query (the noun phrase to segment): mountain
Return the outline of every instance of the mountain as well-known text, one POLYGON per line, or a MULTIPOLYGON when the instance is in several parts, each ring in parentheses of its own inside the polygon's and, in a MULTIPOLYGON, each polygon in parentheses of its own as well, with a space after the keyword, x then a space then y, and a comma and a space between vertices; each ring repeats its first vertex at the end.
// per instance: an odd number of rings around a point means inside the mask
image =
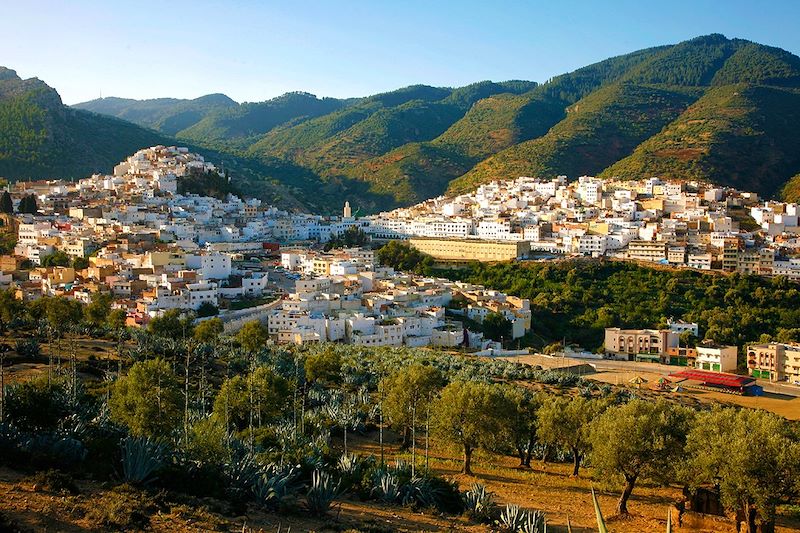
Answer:
POLYGON ((800 188, 790 177, 800 174, 800 66, 800 58, 782 49, 715 34, 610 58, 540 83, 523 81, 483 82, 455 88, 414 85, 367 97, 345 99, 319 98, 307 93, 291 93, 263 102, 238 104, 223 95, 210 95, 193 100, 164 99, 141 101, 107 98, 65 108, 55 92, 38 80, 21 80, 5 71, 0 92, 0 150, 0 169, 10 176, 40 175, 45 171, 84 172, 153 142, 183 143, 214 156, 237 174, 247 191, 269 201, 324 213, 337 211, 346 199, 363 213, 412 204, 436 195, 465 191, 488 181, 525 175, 547 177, 564 174, 574 179, 582 174, 627 177, 656 176, 708 180, 773 196, 800 188), (86 109, 139 123, 148 129, 86 113, 86 109))
POLYGON ((125 121, 70 108, 63 104, 57 92, 37 78, 23 80, 12 70, 0 66, 0 176, 17 179, 48 177, 84 177, 96 171, 111 171, 111 166, 139 148, 164 141, 162 136, 125 121))
POLYGON ((199 122, 210 113, 238 106, 236 102, 223 94, 210 94, 192 100, 168 98, 141 100, 111 97, 102 98, 74 105, 74 108, 112 116, 129 121, 144 127, 156 130, 164 134, 173 136, 199 122))
MULTIPOLYGON (((0 67, 0 176, 11 179, 70 178, 85 177, 96 172, 111 172, 113 166, 140 148, 160 144, 175 144, 174 139, 124 120, 65 106, 57 92, 37 78, 23 80, 11 69, 0 67)), ((267 201, 291 209, 307 209, 307 205, 297 199, 292 190, 301 190, 284 184, 285 178, 291 171, 302 177, 302 172, 292 170, 287 164, 271 165, 227 152, 201 147, 188 143, 188 146, 229 171, 236 188, 254 192, 267 201), (273 178, 277 173, 281 179, 273 178)))
POLYGON ((575 177, 584 174, 627 177, 656 176, 708 180, 759 192, 771 196, 777 193, 785 180, 800 170, 800 133, 793 126, 800 113, 800 58, 782 50, 720 35, 710 35, 660 49, 619 77, 613 87, 603 87, 585 96, 566 109, 566 117, 541 137, 514 145, 479 163, 466 174, 451 182, 449 191, 456 192, 493 179, 519 175, 552 176, 560 173, 575 177))
POLYGON ((346 105, 349 101, 330 98, 318 98, 312 94, 301 92, 292 92, 264 102, 239 104, 223 94, 210 94, 192 100, 168 98, 141 100, 107 97, 77 104, 72 107, 119 118, 179 139, 185 139, 205 145, 244 147, 279 125, 297 123, 307 119, 331 113, 346 105))

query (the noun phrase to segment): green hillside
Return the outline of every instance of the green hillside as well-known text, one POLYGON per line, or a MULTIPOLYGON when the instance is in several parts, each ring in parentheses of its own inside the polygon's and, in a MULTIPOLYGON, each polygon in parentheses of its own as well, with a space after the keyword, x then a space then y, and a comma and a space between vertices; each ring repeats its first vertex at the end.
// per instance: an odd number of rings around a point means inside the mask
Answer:
POLYGON ((192 100, 169 98, 138 100, 112 97, 102 98, 78 104, 72 107, 126 120, 147 128, 156 130, 167 135, 175 135, 182 130, 195 124, 211 112, 239 106, 236 102, 222 94, 210 94, 192 100))
POLYGON ((283 124, 301 121, 333 112, 345 106, 347 101, 330 98, 318 98, 310 93, 294 92, 264 102, 252 103, 244 103, 237 106, 212 110, 197 122, 177 132, 177 136, 206 144, 244 138, 256 138, 283 124))
POLYGON ((780 195, 783 200, 789 202, 800 202, 800 174, 793 177, 787 181, 781 191, 780 195))
POLYGON ((337 211, 346 199, 366 213, 412 204, 436 195, 465 191, 487 181, 529 175, 544 177, 564 174, 573 179, 584 174, 633 177, 657 176, 709 180, 755 191, 770 196, 779 193, 788 177, 800 174, 799 123, 800 106, 800 58, 784 50, 715 34, 610 58, 537 84, 525 81, 481 82, 458 88, 413 85, 373 96, 340 100, 293 92, 265 102, 239 104, 220 94, 189 100, 164 99, 141 101, 107 98, 77 106, 145 125, 149 130, 63 107, 56 92, 37 80, 21 80, 7 71, 0 72, 0 121, 0 170, 13 177, 60 172, 75 175, 102 168, 139 147, 159 141, 199 146, 237 171, 249 191, 268 201, 324 212, 337 211))
POLYGON ((565 174, 572 178, 585 174, 617 175, 627 177, 650 175, 709 180, 771 195, 778 191, 785 178, 800 170, 798 135, 791 126, 800 111, 796 89, 800 79, 800 58, 782 50, 719 35, 710 35, 660 49, 619 76, 617 88, 604 86, 568 108, 566 118, 542 136, 510 147, 483 161, 450 184, 450 192, 463 191, 493 179, 507 179, 522 175, 547 176, 565 174))
POLYGON ((800 91, 772 87, 740 84, 716 87, 710 90, 681 116, 662 131, 641 144, 630 156, 619 161, 603 172, 605 176, 629 177, 647 175, 714 180, 746 190, 756 190, 771 196, 779 191, 787 177, 800 169, 800 131, 797 127, 800 116, 800 91))
POLYGON ((38 79, 21 80, 13 70, 0 67, 0 176, 13 179, 52 177, 83 177, 97 171, 110 171, 112 166, 138 148, 159 143, 164 137, 128 122, 69 108, 63 105, 57 92, 38 79))
POLYGON ((542 136, 516 145, 482 162, 469 172, 451 183, 450 190, 455 192, 468 190, 485 181, 526 175, 551 177, 562 174, 573 177, 595 174, 628 154, 640 143, 656 133, 682 113, 693 100, 691 92, 666 91, 655 87, 620 82, 594 92, 567 108, 567 117, 542 136))

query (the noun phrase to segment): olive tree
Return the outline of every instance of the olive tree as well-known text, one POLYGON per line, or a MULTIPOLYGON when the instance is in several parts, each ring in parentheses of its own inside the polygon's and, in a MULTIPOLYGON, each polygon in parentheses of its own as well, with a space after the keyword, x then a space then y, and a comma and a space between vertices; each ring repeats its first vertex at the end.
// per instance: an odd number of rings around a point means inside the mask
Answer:
POLYGON ((434 406, 434 429, 441 438, 460 446, 463 451, 463 461, 462 472, 472 476, 471 465, 472 452, 477 448, 491 449, 508 437, 508 419, 515 408, 504 392, 504 387, 500 385, 469 381, 456 381, 445 387, 434 406))
POLYGON ((541 396, 526 388, 509 386, 505 389, 506 395, 513 408, 508 420, 510 432, 509 433, 510 443, 520 460, 520 467, 530 467, 533 449, 538 440, 537 427, 537 413, 541 403, 541 396))
POLYGON ((558 446, 571 451, 573 458, 573 476, 578 476, 581 461, 590 448, 589 430, 591 422, 602 413, 606 406, 606 402, 596 399, 589 399, 579 396, 571 398, 553 396, 545 400, 537 412, 538 424, 537 435, 540 441, 550 445, 558 446))
POLYGON ((592 422, 589 437, 591 448, 591 462, 601 476, 612 478, 622 478, 625 484, 616 508, 619 514, 628 514, 627 503, 637 481, 644 478, 661 481, 670 479, 683 455, 684 447, 693 412, 688 409, 660 399, 656 402, 637 400, 607 410, 592 422))
POLYGON ((403 433, 403 448, 407 448, 411 444, 412 432, 416 425, 418 411, 422 404, 429 404, 438 389, 442 387, 443 379, 441 373, 434 367, 417 363, 404 367, 383 380, 381 388, 385 395, 382 407, 393 426, 403 433))
POLYGON ((193 334, 195 340, 205 343, 214 343, 224 331, 224 325, 221 319, 217 318, 213 318, 203 321, 195 327, 193 334))
POLYGON ((800 441, 786 420, 772 413, 746 409, 718 408, 699 415, 687 438, 684 478, 692 489, 702 485, 713 485, 719 492, 721 501, 725 508, 736 512, 737 524, 745 523, 745 533, 773 530, 776 506, 800 491, 800 441))

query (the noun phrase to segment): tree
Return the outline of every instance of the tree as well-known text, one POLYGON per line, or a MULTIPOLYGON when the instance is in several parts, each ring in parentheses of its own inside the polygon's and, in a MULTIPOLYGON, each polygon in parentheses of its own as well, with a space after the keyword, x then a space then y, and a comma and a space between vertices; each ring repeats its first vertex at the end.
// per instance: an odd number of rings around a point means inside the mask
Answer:
POLYGON ((467 381, 456 381, 445 387, 433 407, 435 432, 443 439, 459 445, 463 450, 463 461, 462 472, 472 476, 471 465, 472 452, 477 448, 490 449, 507 439, 508 417, 513 411, 513 406, 504 393, 501 385, 467 381))
POLYGON ((520 387, 507 387, 506 394, 514 409, 509 419, 511 444, 519 457, 521 467, 530 467, 534 445, 538 441, 537 429, 538 423, 537 418, 538 409, 541 403, 540 396, 526 388, 520 387))
POLYGON ((495 341, 510 340, 512 336, 512 323, 500 313, 491 312, 487 314, 482 323, 483 332, 485 336, 495 341))
POLYGON ((800 442, 785 419, 771 413, 747 409, 718 408, 698 415, 687 438, 684 478, 691 488, 712 484, 718 491, 723 505, 728 509, 736 512, 737 524, 744 522, 746 526, 745 533, 773 530, 776 506, 800 491, 800 480, 797 474, 800 469, 800 442))
POLYGON ((152 318, 148 324, 148 331, 157 336, 176 339, 185 338, 191 335, 193 330, 192 317, 189 313, 185 315, 178 309, 172 309, 165 311, 162 315, 152 318))
POLYGON ((85 321, 94 326, 100 326, 106 323, 111 309, 112 296, 108 293, 95 292, 91 296, 90 303, 83 308, 85 321))
POLYGON ((416 424, 418 410, 423 403, 430 403, 437 390, 443 385, 443 378, 440 372, 432 366, 416 363, 402 368, 384 380, 381 386, 385 394, 383 408, 385 413, 393 425, 403 433, 403 447, 407 448, 410 444, 412 430, 416 424))
POLYGON ((269 333, 266 327, 258 320, 254 320, 244 324, 236 335, 236 339, 240 345, 246 352, 253 353, 263 348, 269 338, 269 333))
POLYGON ((304 363, 305 374, 308 381, 318 381, 327 384, 333 384, 337 383, 341 380, 342 360, 341 356, 335 349, 328 347, 322 351, 307 357, 304 363))
POLYGON ((30 194, 24 196, 21 200, 18 206, 18 213, 36 214, 38 212, 38 208, 36 198, 34 194, 30 194))
POLYGON ((164 438, 170 435, 180 422, 183 411, 183 404, 179 380, 168 363, 160 358, 135 363, 126 376, 118 379, 114 385, 109 403, 110 412, 112 420, 125 425, 133 435, 157 438, 164 438))
POLYGON ((223 383, 214 403, 214 416, 237 431, 243 431, 252 423, 259 426, 272 421, 280 416, 289 399, 289 385, 288 381, 274 372, 270 367, 261 366, 245 376, 239 375, 226 379, 223 383))
POLYGON ((208 317, 215 316, 219 314, 219 309, 212 302, 206 301, 201 303, 196 312, 198 317, 208 317))
POLYGON ((0 212, 7 214, 13 214, 13 201, 11 196, 8 191, 4 191, 0 199, 0 212))
POLYGON ((88 268, 89 264, 89 260, 84 257, 76 257, 72 259, 72 267, 76 270, 82 270, 88 268))
POLYGON ((544 443, 570 450, 573 456, 573 476, 578 476, 581 461, 590 448, 589 429, 591 421, 601 414, 607 405, 603 400, 589 399, 579 396, 568 398, 557 396, 553 396, 545 400, 537 412, 538 426, 537 437, 544 443))
POLYGON ((119 331, 126 326, 127 313, 122 309, 112 309, 106 318, 106 323, 109 328, 115 331, 119 331))
POLYGON ((669 479, 682 457, 692 413, 686 408, 669 403, 661 398, 657 402, 637 400, 609 409, 592 422, 590 429, 591 462, 599 474, 611 478, 622 478, 625 484, 616 508, 619 514, 628 514, 627 503, 638 479, 646 478, 661 481, 669 479))
POLYGON ((391 241, 378 250, 376 254, 377 258, 381 265, 389 266, 399 271, 410 272, 415 272, 423 275, 433 267, 434 261, 432 257, 421 252, 409 244, 398 241, 391 241))
POLYGON ((16 298, 14 292, 10 289, 6 290, 0 290, 0 333, 4 333, 9 324, 16 318, 20 317, 22 314, 24 306, 22 302, 16 298))
POLYGON ((212 318, 201 322, 195 328, 193 335, 197 341, 211 344, 217 340, 220 335, 224 332, 224 325, 221 319, 217 318, 212 318))
POLYGON ((51 267, 58 266, 65 267, 70 266, 71 262, 70 256, 61 250, 57 250, 49 255, 47 255, 41 258, 41 265, 45 267, 51 267))
POLYGON ((50 327, 57 332, 63 332, 69 324, 79 323, 83 316, 83 308, 79 301, 69 300, 61 296, 45 299, 45 316, 50 327))

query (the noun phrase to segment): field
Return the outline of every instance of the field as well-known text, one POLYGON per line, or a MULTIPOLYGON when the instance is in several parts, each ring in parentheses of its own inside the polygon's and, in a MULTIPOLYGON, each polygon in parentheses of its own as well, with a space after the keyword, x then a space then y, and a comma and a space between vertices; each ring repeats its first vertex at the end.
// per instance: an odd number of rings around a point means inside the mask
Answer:
MULTIPOLYGON (((251 504, 245 509, 232 507, 230 503, 212 498, 198 498, 173 492, 121 488, 114 483, 75 475, 73 491, 52 487, 47 475, 20 465, 19 469, 0 468, 0 530, 37 531, 104 531, 121 529, 159 531, 287 531, 288 526, 293 531, 462 531, 466 532, 499 531, 497 527, 431 511, 418 512, 408 508, 346 498, 338 502, 328 516, 316 519, 303 511, 302 497, 292 509, 279 515, 267 512, 251 504)), ((575 533, 596 531, 591 489, 596 491, 610 531, 621 533, 664 531, 668 511, 677 517, 675 505, 683 499, 679 484, 664 487, 639 483, 634 491, 629 504, 630 517, 614 516, 620 485, 606 484, 595 477, 591 467, 583 468, 579 477, 571 476, 571 465, 533 460, 531 468, 519 468, 517 458, 475 451, 472 477, 460 474, 460 452, 432 438, 429 453, 430 469, 457 482, 463 491, 476 482, 484 484, 501 507, 508 503, 531 509, 541 509, 546 513, 549 532, 566 532, 568 520, 575 533)), ((680 393, 658 392, 648 389, 663 375, 655 372, 602 371, 589 374, 587 364, 572 368, 591 380, 630 387, 630 380, 637 376, 648 380, 637 389, 637 394, 646 398, 668 396, 688 405, 712 402, 722 402, 767 409, 792 419, 800 419, 800 399, 775 395, 753 398, 687 389, 680 393)), ((106 359, 115 359, 116 345, 110 341, 80 338, 76 344, 79 368, 104 367, 106 359)), ((28 379, 47 372, 48 345, 44 345, 40 357, 25 359, 10 353, 11 365, 6 367, 6 383, 28 379)), ((363 435, 351 436, 349 450, 357 453, 379 455, 378 434, 374 431, 363 435)), ((732 524, 724 519, 708 518, 701 524, 686 525, 675 530, 713 533, 731 531, 732 524)), ((778 533, 800 532, 800 516, 783 509, 778 518, 778 533)), ((400 451, 398 435, 387 432, 386 460, 411 459, 409 451, 400 451)), ((569 364, 568 360, 528 356, 514 360, 540 366, 557 366, 569 364)), ((418 434, 417 464, 424 464, 425 436, 418 434)), ((342 436, 334 436, 332 446, 341 452, 342 436)), ((525 384, 536 389, 551 390, 552 386, 535 383, 525 384)))
MULTIPOLYGON (((313 518, 300 511, 278 516, 250 507, 245 514, 231 513, 224 502, 160 493, 142 493, 135 491, 131 495, 90 480, 77 480, 78 494, 47 491, 40 479, 0 467, 0 516, 22 531, 58 531, 81 532, 109 530, 97 524, 98 518, 123 520, 144 520, 135 513, 145 515, 148 530, 160 532, 207 531, 277 531, 280 525, 284 531, 344 531, 351 529, 374 532, 405 531, 457 531, 475 533, 493 530, 490 526, 470 522, 462 517, 451 517, 369 502, 344 500, 325 518, 313 518), (107 509, 102 512, 97 511, 99 505, 107 509)), ((570 476, 570 465, 535 462, 531 469, 519 469, 514 458, 482 454, 475 455, 474 476, 465 476, 458 473, 460 465, 454 451, 431 442, 430 459, 431 469, 457 480, 463 490, 475 482, 483 483, 495 494, 498 504, 513 503, 526 508, 545 509, 550 532, 565 532, 568 518, 575 533, 596 532, 590 489, 594 485, 610 531, 618 533, 664 532, 667 512, 682 495, 679 487, 659 487, 643 485, 635 490, 630 503, 631 516, 622 519, 613 515, 617 494, 614 487, 604 487, 591 480, 591 469, 587 469, 577 478, 570 476)), ((699 533, 719 533, 731 531, 730 522, 707 520, 706 527, 676 528, 677 531, 691 531, 699 533)), ((354 439, 356 453, 378 453, 377 434, 371 434, 354 439)), ((778 521, 777 533, 800 532, 800 518, 781 516, 778 521)), ((397 445, 389 445, 386 450, 390 460, 396 457, 410 459, 409 454, 400 454, 397 445)))

